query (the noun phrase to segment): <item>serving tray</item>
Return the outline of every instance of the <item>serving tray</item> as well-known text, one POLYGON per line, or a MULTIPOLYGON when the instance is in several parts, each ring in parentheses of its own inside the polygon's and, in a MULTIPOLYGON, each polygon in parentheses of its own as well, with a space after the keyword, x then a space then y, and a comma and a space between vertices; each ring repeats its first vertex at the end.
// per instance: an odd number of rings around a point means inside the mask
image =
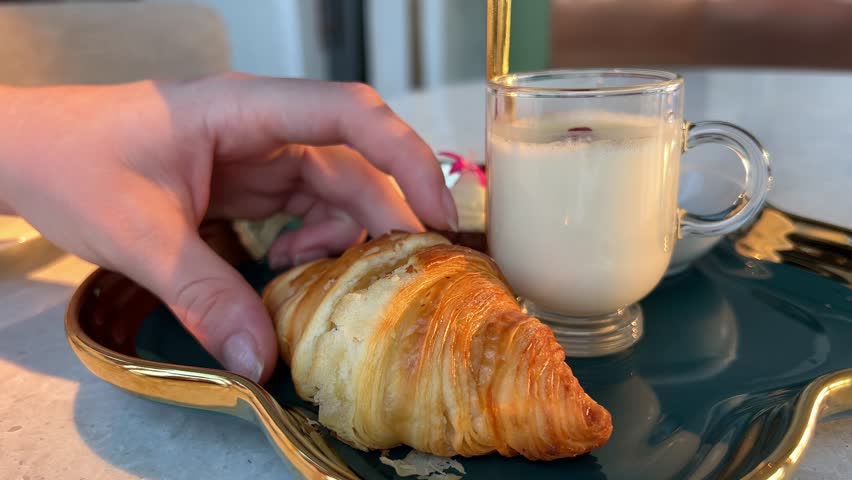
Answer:
MULTIPOLYGON (((685 272, 666 279, 642 303, 646 320, 644 338, 631 350, 618 356, 568 361, 588 393, 613 413, 613 438, 602 448, 579 458, 550 462, 534 462, 495 455, 458 460, 464 466, 464 479, 526 478, 629 479, 789 478, 803 455, 819 418, 852 410, 852 238, 848 230, 810 221, 770 207, 748 229, 729 237, 685 272)), ((121 388, 153 400, 236 415, 260 425, 282 457, 282 478, 384 479, 400 477, 379 459, 381 452, 359 452, 339 442, 315 422, 315 408, 296 397, 286 366, 280 363, 273 378, 264 386, 222 370, 152 295, 118 273, 98 269, 79 287, 67 309, 66 328, 68 340, 78 357, 95 375, 121 388)), ((202 236, 259 290, 277 274, 248 255, 226 224, 203 225, 202 236)), ((481 233, 450 234, 453 241, 481 249, 485 246, 481 233)), ((386 453, 389 458, 402 458, 409 450, 403 446, 386 453)))

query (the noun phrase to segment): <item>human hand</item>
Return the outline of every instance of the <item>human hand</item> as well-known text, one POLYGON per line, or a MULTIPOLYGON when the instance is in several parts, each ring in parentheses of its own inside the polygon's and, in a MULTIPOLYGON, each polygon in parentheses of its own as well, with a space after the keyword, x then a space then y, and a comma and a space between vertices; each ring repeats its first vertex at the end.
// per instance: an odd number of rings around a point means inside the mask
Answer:
POLYGON ((172 83, 140 82, 127 85, 0 89, 0 206, 24 217, 55 244, 93 263, 124 273, 161 298, 202 345, 229 369, 261 382, 267 380, 276 362, 277 350, 272 324, 256 293, 237 272, 201 241, 196 228, 205 217, 260 218, 282 211, 303 217, 305 223, 298 231, 286 233, 273 244, 268 255, 275 264, 293 264, 340 252, 370 234, 377 235, 393 230, 422 231, 420 219, 436 229, 453 229, 457 221, 455 206, 430 148, 368 86, 230 74, 189 82, 172 83), (387 175, 395 177, 408 202, 400 195, 387 175))

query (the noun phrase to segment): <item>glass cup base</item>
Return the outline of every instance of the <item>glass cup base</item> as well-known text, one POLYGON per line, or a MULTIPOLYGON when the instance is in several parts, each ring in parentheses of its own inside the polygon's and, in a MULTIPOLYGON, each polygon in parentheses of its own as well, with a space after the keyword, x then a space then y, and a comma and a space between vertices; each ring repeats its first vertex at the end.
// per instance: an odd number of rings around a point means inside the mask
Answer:
POLYGON ((610 314, 591 317, 572 317, 545 311, 527 300, 521 299, 521 305, 526 313, 537 318, 552 329, 557 340, 564 349, 567 357, 601 357, 615 354, 625 351, 635 344, 643 335, 643 314, 640 306, 637 302, 610 314))

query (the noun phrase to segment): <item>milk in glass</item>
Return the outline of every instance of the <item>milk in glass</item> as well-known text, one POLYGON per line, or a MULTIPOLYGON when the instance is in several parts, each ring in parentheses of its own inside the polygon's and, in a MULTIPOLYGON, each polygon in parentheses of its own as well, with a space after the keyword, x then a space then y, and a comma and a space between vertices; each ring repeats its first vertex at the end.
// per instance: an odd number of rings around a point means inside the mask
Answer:
POLYGON ((669 263, 677 233, 677 184, 681 142, 674 129, 682 125, 654 117, 606 112, 570 112, 492 124, 488 140, 488 168, 489 192, 500 192, 488 198, 489 219, 488 230, 489 249, 517 294, 540 309, 565 315, 581 317, 608 314, 634 302, 648 293, 661 279, 669 263))

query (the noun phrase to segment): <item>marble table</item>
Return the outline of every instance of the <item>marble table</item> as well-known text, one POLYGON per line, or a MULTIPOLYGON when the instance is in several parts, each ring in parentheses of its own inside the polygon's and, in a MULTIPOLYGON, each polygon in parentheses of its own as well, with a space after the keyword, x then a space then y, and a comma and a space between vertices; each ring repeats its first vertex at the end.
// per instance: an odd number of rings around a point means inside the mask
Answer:
MULTIPOLYGON (((78 362, 65 342, 62 325, 64 310, 72 291, 95 266, 61 251, 44 240, 37 239, 0 252, 0 478, 7 479, 228 479, 232 478, 281 479, 286 474, 278 456, 257 427, 237 419, 158 404, 131 396, 95 378, 78 362)), ((852 228, 852 153, 845 147, 852 134, 852 74, 715 70, 711 72, 686 71, 687 116, 690 120, 717 119, 732 121, 753 131, 771 153, 776 184, 769 201, 793 212, 852 228)), ((436 150, 449 149, 482 161, 484 130, 484 92, 482 83, 469 83, 387 99, 393 109, 418 130, 436 150)), ((797 479, 852 479, 852 417, 821 423, 797 475, 797 479)), ((719 162, 727 169, 736 164, 731 157, 707 148, 708 152, 691 151, 689 161, 719 162)))

